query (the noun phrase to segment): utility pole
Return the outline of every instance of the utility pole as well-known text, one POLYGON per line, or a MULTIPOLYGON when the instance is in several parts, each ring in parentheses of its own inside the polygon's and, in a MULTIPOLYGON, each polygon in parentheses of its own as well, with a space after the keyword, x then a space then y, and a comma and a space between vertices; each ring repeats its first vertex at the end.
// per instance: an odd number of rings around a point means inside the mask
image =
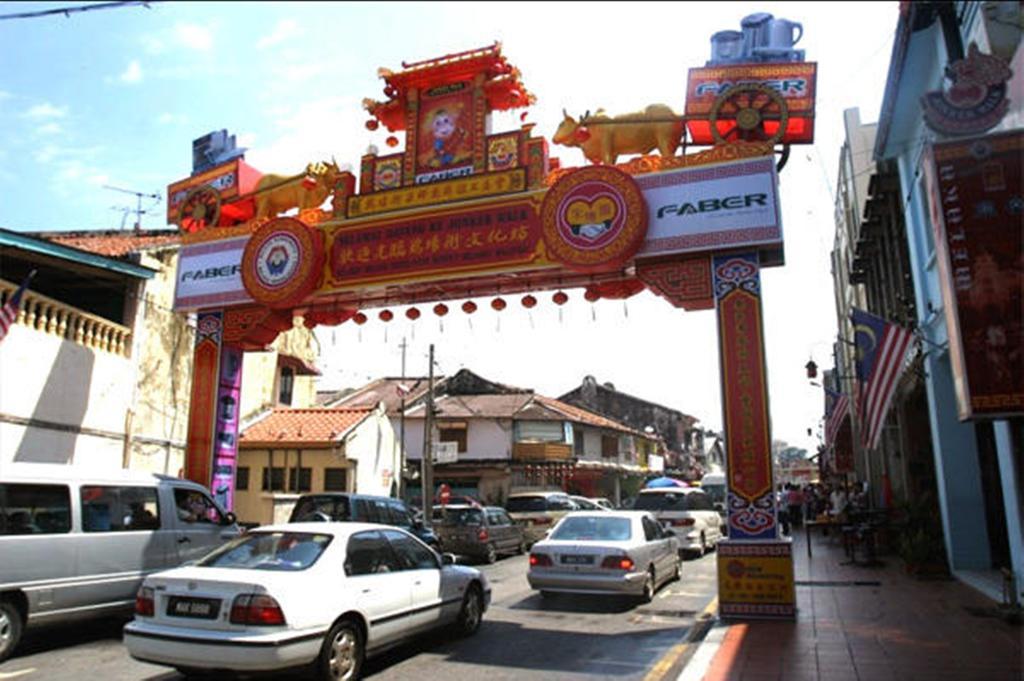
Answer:
POLYGON ((424 424, 423 445, 423 453, 421 461, 421 485, 423 516, 424 525, 430 527, 432 523, 432 503, 433 497, 432 470, 433 466, 432 455, 434 410, 433 387, 434 345, 430 344, 429 351, 428 387, 424 424))
POLYGON ((406 376, 406 352, 407 344, 404 335, 401 344, 401 369, 400 408, 400 461, 398 494, 399 498, 404 500, 405 488, 404 480, 406 463, 405 426, 405 414, 406 406, 405 402, 406 390, 405 382, 406 376))

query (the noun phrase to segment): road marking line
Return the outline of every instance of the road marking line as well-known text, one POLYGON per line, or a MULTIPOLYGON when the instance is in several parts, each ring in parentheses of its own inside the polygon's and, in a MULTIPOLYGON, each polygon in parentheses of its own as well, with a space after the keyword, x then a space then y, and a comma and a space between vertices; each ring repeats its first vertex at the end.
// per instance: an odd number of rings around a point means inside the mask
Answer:
POLYGON ((19 670, 12 672, 0 672, 0 679, 12 679, 29 674, 33 673, 37 670, 34 668, 26 668, 28 669, 19 670))
POLYGON ((658 661, 644 677, 644 681, 662 681, 673 666, 686 652, 693 641, 694 632, 698 630, 698 625, 712 617, 714 612, 718 607, 718 596, 716 595, 695 619, 694 624, 691 628, 685 641, 671 647, 658 661))

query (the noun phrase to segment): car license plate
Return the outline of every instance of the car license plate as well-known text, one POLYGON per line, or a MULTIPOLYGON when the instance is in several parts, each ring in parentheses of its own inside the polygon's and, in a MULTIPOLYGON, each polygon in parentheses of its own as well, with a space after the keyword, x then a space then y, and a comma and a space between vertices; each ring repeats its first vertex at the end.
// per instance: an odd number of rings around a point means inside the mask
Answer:
POLYGON ((220 601, 215 599, 186 598, 180 597, 170 597, 168 604, 167 614, 170 616, 212 619, 216 618, 219 612, 220 601))
POLYGON ((563 555, 561 560, 563 564, 584 565, 588 565, 593 563, 594 557, 589 555, 563 555))

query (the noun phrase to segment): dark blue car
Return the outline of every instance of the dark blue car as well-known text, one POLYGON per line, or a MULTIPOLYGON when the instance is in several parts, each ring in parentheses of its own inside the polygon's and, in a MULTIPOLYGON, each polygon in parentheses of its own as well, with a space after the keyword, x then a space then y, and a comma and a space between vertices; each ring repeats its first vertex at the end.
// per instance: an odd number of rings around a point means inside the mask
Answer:
POLYGON ((321 493, 304 495, 299 498, 289 518, 289 522, 330 521, 368 522, 396 526, 408 531, 436 550, 439 546, 437 537, 432 530, 416 519, 402 500, 396 498, 349 493, 321 493))

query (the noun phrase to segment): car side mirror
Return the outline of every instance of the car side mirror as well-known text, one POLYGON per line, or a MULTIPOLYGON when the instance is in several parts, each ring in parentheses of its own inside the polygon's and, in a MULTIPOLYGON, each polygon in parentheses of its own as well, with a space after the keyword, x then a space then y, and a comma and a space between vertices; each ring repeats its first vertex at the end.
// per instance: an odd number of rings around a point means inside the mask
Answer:
POLYGON ((442 559, 442 565, 454 565, 456 562, 456 556, 451 553, 443 553, 441 557, 442 559))
POLYGON ((227 512, 222 519, 222 525, 233 525, 237 523, 237 519, 236 515, 232 512, 227 512))

